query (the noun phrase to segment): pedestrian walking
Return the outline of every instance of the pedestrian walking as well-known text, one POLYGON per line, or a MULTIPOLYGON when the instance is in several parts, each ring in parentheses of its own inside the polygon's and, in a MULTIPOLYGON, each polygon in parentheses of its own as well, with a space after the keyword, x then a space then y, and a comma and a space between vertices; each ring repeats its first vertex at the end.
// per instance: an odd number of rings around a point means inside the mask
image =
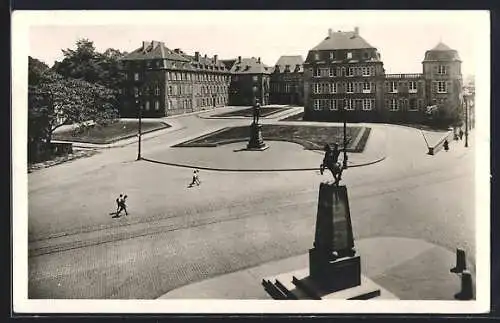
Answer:
POLYGON ((196 168, 193 172, 192 181, 189 185, 188 187, 190 188, 194 186, 195 185, 199 186, 201 183, 200 179, 199 178, 199 172, 196 168))
POLYGON ((462 140, 464 133, 465 132, 461 129, 460 128, 459 135, 460 140, 462 140))
POLYGON ((116 215, 118 218, 120 215, 121 211, 125 211, 125 215, 128 216, 128 212, 127 210, 126 203, 127 195, 124 195, 119 201, 119 208, 116 215))
POLYGON ((449 150, 449 143, 447 139, 446 138, 443 144, 443 146, 446 152, 447 151, 449 150))
POLYGON ((123 194, 120 194, 119 197, 117 197, 115 201, 116 201, 116 211, 110 213, 110 215, 113 215, 113 217, 117 217, 117 215, 120 209, 120 205, 121 201, 123 198, 123 194))

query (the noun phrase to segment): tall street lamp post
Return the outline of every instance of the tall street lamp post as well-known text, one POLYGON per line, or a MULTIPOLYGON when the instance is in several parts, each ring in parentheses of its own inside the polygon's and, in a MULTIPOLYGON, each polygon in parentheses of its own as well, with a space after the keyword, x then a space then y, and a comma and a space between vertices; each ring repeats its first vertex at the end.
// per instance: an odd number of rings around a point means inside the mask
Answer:
POLYGON ((465 114, 465 147, 468 147, 468 117, 469 119, 468 110, 468 106, 467 97, 464 93, 465 114))
POLYGON ((140 103, 140 102, 139 98, 136 98, 136 105, 138 109, 138 116, 139 120, 138 125, 138 151, 137 160, 140 160, 141 158, 141 148, 142 130, 142 106, 140 103))
POLYGON ((344 149, 343 168, 346 169, 347 169, 347 142, 346 137, 347 129, 346 124, 347 114, 345 105, 342 106, 343 127, 343 145, 344 149))
POLYGON ((140 160, 141 158, 141 151, 142 131, 142 106, 141 97, 142 93, 141 84, 137 83, 136 82, 136 87, 135 100, 136 106, 138 113, 138 150, 137 159, 135 160, 140 160))

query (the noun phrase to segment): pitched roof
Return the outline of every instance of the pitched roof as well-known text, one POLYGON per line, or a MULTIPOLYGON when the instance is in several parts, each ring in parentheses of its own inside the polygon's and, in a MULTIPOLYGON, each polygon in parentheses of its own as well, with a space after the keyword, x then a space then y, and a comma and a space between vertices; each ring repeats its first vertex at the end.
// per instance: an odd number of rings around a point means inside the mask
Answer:
POLYGON ((231 73, 240 74, 271 74, 272 69, 264 64, 258 59, 254 57, 249 58, 241 58, 241 62, 237 59, 230 69, 231 73))
POLYGON ((439 42, 435 47, 430 50, 431 51, 454 51, 450 47, 445 44, 441 42, 439 42))
POLYGON ((337 31, 339 32, 333 32, 328 36, 320 43, 311 50, 329 50, 352 49, 359 49, 374 48, 365 40, 361 37, 357 33, 353 31, 345 32, 337 31))
POLYGON ((154 41, 150 42, 143 42, 143 46, 129 53, 122 58, 122 60, 139 60, 162 59, 167 59, 171 60, 188 62, 189 60, 180 54, 173 51, 166 47, 163 42, 154 41))
POLYGON ((221 60, 221 62, 225 65, 227 69, 230 69, 236 61, 238 59, 224 59, 226 60, 221 60))
POLYGON ((224 71, 228 70, 224 62, 213 57, 207 57, 207 55, 202 56, 198 52, 194 55, 189 55, 178 49, 172 50, 166 47, 163 42, 155 41, 148 42, 143 40, 143 45, 139 48, 124 56, 121 60, 148 60, 161 59, 166 60, 163 66, 166 68, 197 69, 207 69, 220 71, 224 71))
POLYGON ((299 72, 303 72, 303 65, 304 61, 302 56, 299 55, 289 56, 284 55, 279 58, 275 65, 275 73, 276 72, 283 72, 288 64, 291 72, 295 71, 296 65, 300 66, 299 72), (277 67, 278 71, 276 71, 277 67))

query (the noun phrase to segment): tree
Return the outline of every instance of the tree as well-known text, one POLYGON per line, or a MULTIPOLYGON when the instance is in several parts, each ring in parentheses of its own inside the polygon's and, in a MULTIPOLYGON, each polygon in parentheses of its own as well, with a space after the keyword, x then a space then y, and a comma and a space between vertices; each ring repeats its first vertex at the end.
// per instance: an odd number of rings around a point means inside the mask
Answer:
POLYGON ((83 80, 88 82, 102 85, 111 89, 117 93, 124 80, 124 76, 121 72, 119 59, 126 54, 115 49, 109 48, 103 53, 97 52, 92 41, 85 39, 81 39, 76 42, 76 50, 70 49, 62 50, 65 58, 60 62, 56 62, 52 69, 56 72, 65 77, 83 80))
POLYGON ((32 126, 36 126, 36 132, 45 143, 50 143, 54 131, 63 125, 68 124, 76 124, 78 128, 83 128, 89 126, 87 121, 93 121, 98 124, 106 123, 115 118, 117 114, 115 107, 115 99, 112 91, 103 86, 97 84, 93 84, 80 80, 70 79, 66 79, 55 73, 44 75, 44 81, 35 86, 31 86, 29 90, 29 114, 33 122, 32 126))
POLYGON ((33 85, 37 84, 40 80, 41 76, 47 71, 49 70, 49 66, 39 60, 31 57, 32 56, 28 56, 28 83, 29 85, 33 85))

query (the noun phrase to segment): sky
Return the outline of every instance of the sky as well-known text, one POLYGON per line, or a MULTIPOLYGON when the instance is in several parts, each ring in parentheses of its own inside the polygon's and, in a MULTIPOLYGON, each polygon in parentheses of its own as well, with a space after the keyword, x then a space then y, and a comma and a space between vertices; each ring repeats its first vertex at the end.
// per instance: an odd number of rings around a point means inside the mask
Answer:
POLYGON ((179 48, 189 54, 198 51, 209 56, 217 54, 220 59, 243 57, 260 57, 266 65, 273 66, 281 55, 301 55, 305 58, 309 50, 318 44, 327 36, 329 27, 336 31, 352 31, 357 25, 361 37, 379 50, 387 73, 422 73, 423 54, 441 41, 457 51, 462 60, 462 75, 475 75, 476 66, 481 60, 477 42, 489 38, 489 20, 488 13, 479 11, 200 11, 106 12, 100 14, 81 11, 52 13, 30 20, 29 35, 29 55, 39 59, 52 66, 54 61, 63 59, 62 49, 75 48, 75 42, 82 37, 92 41, 99 52, 111 47, 123 51, 131 51, 141 46, 143 40, 149 41, 154 40, 163 41, 169 49, 179 48))

